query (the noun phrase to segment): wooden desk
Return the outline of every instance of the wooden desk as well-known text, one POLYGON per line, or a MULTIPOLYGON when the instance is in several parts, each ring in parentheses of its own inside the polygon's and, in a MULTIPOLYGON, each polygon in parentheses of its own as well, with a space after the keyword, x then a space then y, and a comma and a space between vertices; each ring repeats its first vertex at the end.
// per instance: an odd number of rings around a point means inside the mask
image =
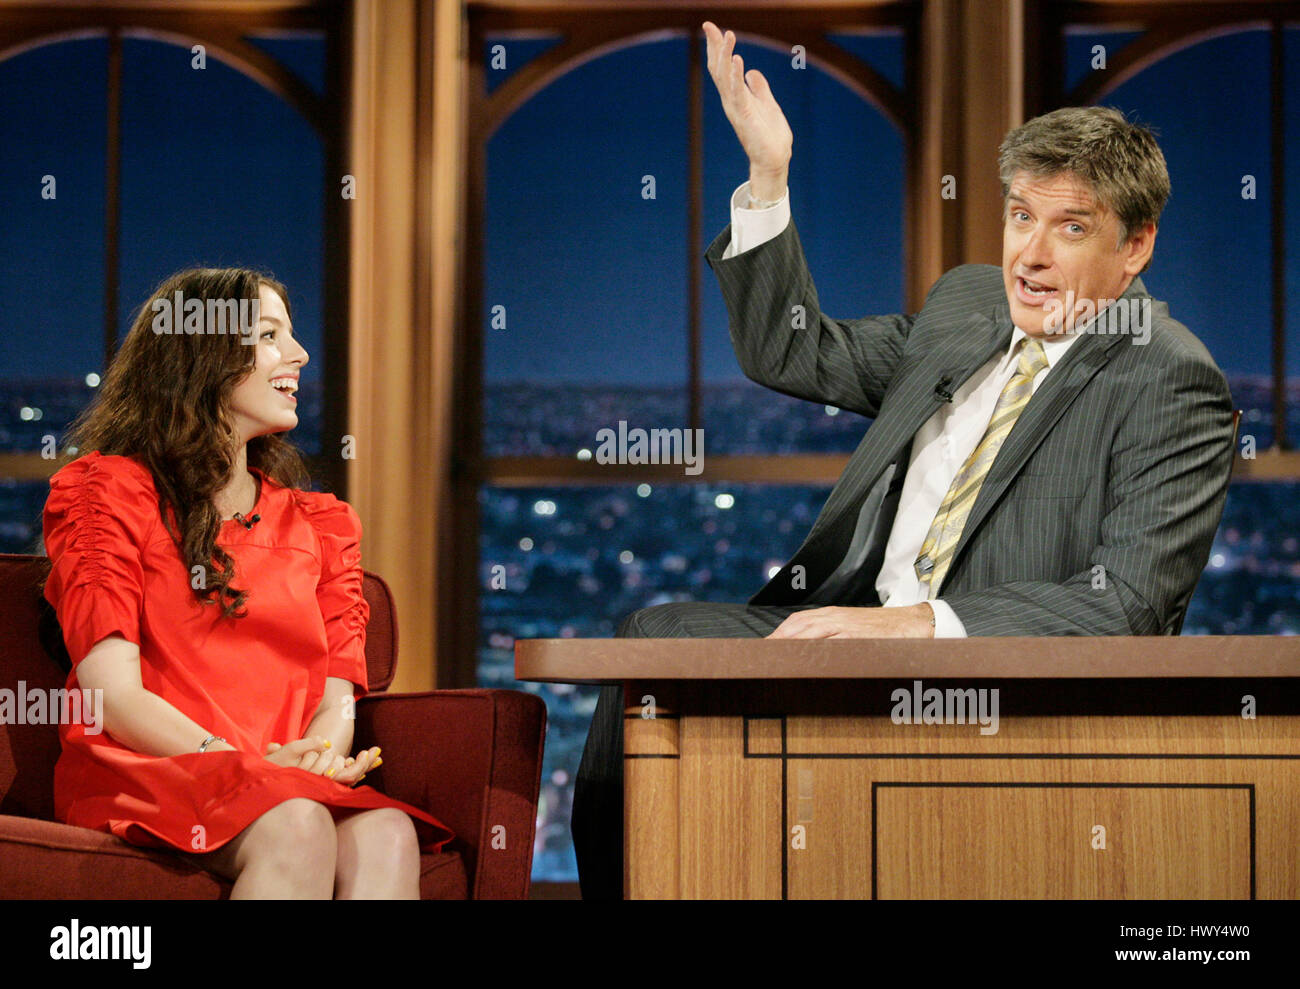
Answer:
POLYGON ((571 639, 516 642, 516 675, 520 680, 625 684, 625 893, 635 898, 1300 898, 1300 640, 1282 637, 976 638, 961 640, 571 639), (932 719, 941 710, 924 691, 935 689, 953 723, 898 723, 917 680, 932 719), (1254 698, 1255 718, 1243 717, 1244 697, 1254 698), (981 696, 987 725, 976 722, 981 696))

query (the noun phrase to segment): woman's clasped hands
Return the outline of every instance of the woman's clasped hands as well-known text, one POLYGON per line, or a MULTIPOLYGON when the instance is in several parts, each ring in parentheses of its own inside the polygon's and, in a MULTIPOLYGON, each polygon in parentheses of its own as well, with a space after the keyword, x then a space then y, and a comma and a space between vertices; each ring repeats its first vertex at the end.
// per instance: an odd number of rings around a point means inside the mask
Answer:
POLYGON ((377 746, 359 752, 356 757, 346 756, 334 751, 332 743, 326 738, 315 736, 296 740, 284 745, 273 742, 268 744, 266 759, 278 765, 299 768, 312 773, 328 777, 344 786, 353 786, 360 782, 370 770, 382 764, 380 756, 381 749, 377 746))

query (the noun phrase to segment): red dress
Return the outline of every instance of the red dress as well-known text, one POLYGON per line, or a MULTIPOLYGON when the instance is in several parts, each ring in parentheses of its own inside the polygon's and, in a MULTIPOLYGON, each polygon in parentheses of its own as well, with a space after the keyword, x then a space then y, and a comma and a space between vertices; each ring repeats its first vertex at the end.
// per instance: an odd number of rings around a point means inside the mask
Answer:
POLYGON ((62 749, 54 777, 55 814, 64 823, 112 832, 132 844, 208 852, 225 844, 267 810, 290 798, 307 798, 325 804, 337 818, 346 809, 397 807, 412 816, 423 851, 438 851, 454 835, 430 814, 362 785, 351 787, 294 767, 279 767, 264 758, 269 742, 286 743, 305 736, 323 695, 327 675, 352 681, 358 698, 368 690, 364 645, 369 608, 362 594, 359 520, 352 508, 331 495, 284 488, 262 474, 252 530, 233 520, 223 522, 219 542, 235 560, 235 586, 249 591, 245 618, 223 619, 218 604, 200 605, 191 590, 191 575, 161 518, 150 470, 135 459, 91 452, 55 473, 44 512, 44 539, 52 565, 44 595, 56 609, 73 666, 66 687, 77 688, 76 666, 99 640, 115 633, 139 645, 142 684, 207 730, 226 739, 236 750, 157 757, 136 752, 84 723, 59 725, 62 749))

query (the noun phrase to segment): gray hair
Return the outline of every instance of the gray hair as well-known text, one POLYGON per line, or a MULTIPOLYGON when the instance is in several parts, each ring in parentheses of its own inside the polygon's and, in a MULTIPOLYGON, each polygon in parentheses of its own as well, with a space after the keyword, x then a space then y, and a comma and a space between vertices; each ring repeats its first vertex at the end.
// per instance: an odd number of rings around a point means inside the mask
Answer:
POLYGON ((1014 176, 1022 170, 1039 179, 1069 173, 1088 185, 1099 202, 1118 216, 1122 230, 1117 249, 1146 224, 1157 224, 1170 194, 1170 182, 1165 159, 1151 130, 1128 121, 1119 110, 1102 106, 1061 108, 1028 121, 1008 133, 999 148, 998 166, 1004 205, 1014 176))

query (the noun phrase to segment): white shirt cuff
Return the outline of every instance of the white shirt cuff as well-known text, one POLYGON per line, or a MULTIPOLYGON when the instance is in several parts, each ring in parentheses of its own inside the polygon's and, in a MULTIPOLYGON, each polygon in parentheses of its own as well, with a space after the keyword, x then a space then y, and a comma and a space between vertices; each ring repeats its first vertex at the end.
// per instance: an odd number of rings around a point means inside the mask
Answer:
POLYGON ((749 198, 749 182, 747 181, 735 190, 730 202, 731 240, 723 254, 723 259, 733 257, 775 238, 785 229, 791 218, 788 187, 776 205, 765 209, 749 209, 747 205, 749 198))
POLYGON ((935 621, 934 638, 959 638, 968 637, 964 625, 956 615, 951 606, 941 599, 926 601, 934 613, 935 621))

